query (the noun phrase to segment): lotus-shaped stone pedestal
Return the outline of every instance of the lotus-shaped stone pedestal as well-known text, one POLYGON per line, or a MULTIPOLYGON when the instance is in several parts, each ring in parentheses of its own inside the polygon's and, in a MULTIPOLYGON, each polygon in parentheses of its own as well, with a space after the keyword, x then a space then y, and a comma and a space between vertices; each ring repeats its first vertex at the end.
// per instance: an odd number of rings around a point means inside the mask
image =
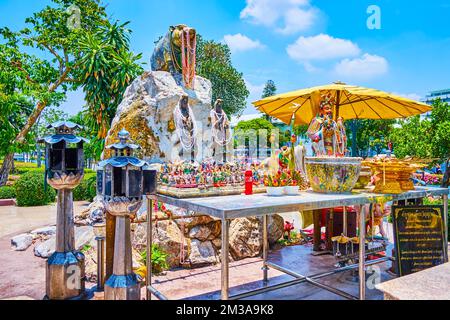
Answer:
POLYGON ((46 268, 46 298, 53 300, 77 299, 83 297, 85 290, 85 256, 80 252, 75 250, 73 210, 73 195, 72 190, 80 183, 83 178, 83 173, 81 172, 76 174, 54 173, 52 177, 47 179, 48 183, 54 188, 58 190, 57 209, 56 244, 55 252, 48 258, 46 268))
POLYGON ((130 231, 130 217, 134 216, 142 204, 142 200, 131 199, 124 197, 116 197, 103 200, 106 210, 112 215, 116 217, 115 235, 114 244, 113 273, 106 281, 105 286, 105 300, 140 300, 140 283, 136 275, 132 270, 132 251, 130 231))

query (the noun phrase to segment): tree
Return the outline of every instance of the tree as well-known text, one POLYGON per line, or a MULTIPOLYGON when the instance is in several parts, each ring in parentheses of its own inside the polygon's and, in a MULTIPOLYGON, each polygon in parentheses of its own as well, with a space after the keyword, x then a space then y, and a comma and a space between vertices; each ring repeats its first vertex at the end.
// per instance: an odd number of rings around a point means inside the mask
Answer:
POLYGON ((296 125, 298 126, 294 126, 294 134, 298 136, 302 136, 306 135, 309 125, 296 125))
MULTIPOLYGON (((29 150, 33 140, 33 132, 29 132, 23 136, 21 145, 11 143, 20 132, 22 127, 26 124, 26 119, 32 114, 35 101, 40 94, 39 87, 36 83, 28 81, 28 75, 20 70, 25 65, 29 65, 33 69, 33 73, 36 77, 40 77, 39 61, 25 54, 21 54, 17 49, 18 45, 13 42, 0 43, 0 156, 5 157, 2 166, 11 170, 13 165, 14 152, 24 152, 29 150), (18 61, 22 61, 19 65, 18 61)), ((8 179, 5 176, 4 183, 8 179)))
POLYGON ((256 130, 254 131, 263 130, 267 130, 270 136, 270 132, 274 127, 275 129, 274 125, 263 118, 257 118, 252 120, 244 121, 240 121, 235 128, 236 131, 240 130, 244 131, 249 130, 256 130))
POLYGON ((404 120, 400 120, 399 123, 400 127, 393 129, 390 137, 393 143, 395 155, 400 158, 404 158, 408 156, 412 156, 420 158, 432 158, 432 150, 430 140, 430 134, 429 136, 431 121, 421 121, 420 116, 415 116, 404 120))
POLYGON ((36 137, 41 138, 50 134, 54 134, 53 129, 47 129, 48 125, 58 121, 64 120, 68 120, 68 114, 62 110, 56 107, 47 107, 41 114, 36 125, 36 137))
POLYGON ((212 84, 212 97, 213 101, 219 98, 223 100, 223 110, 229 115, 241 115, 246 106, 246 100, 249 94, 244 81, 242 73, 238 72, 233 66, 231 60, 231 53, 228 45, 209 40, 205 40, 198 34, 197 43, 197 74, 210 80, 212 84))
MULTIPOLYGON (((10 153, 28 151, 30 143, 33 139, 32 135, 28 134, 21 149, 17 149, 10 143, 20 131, 21 127, 25 124, 25 121, 31 113, 33 109, 33 103, 24 95, 17 91, 14 84, 10 82, 3 82, 3 79, 0 83, 0 157, 8 155, 10 153), (4 85, 9 83, 9 86, 4 85)), ((4 78, 6 74, 2 72, 0 67, 0 78, 4 78)))
MULTIPOLYGON (((0 48, 2 53, 0 62, 3 68, 10 70, 21 81, 18 87, 22 94, 26 95, 36 106, 16 136, 8 142, 16 148, 24 143, 26 137, 44 109, 51 105, 58 105, 65 97, 65 92, 84 87, 91 115, 95 114, 100 137, 104 136, 110 114, 120 99, 120 94, 129 83, 134 75, 130 70, 135 68, 135 63, 139 56, 134 56, 128 51, 125 25, 112 24, 108 21, 104 6, 100 6, 100 0, 52 0, 54 7, 47 6, 26 20, 28 27, 15 33, 6 27, 0 29, 0 33, 4 40, 0 48), (43 56, 52 58, 38 58, 26 52, 34 47, 44 52, 43 56), (112 108, 106 110, 111 104, 112 108), (78 12, 79 16, 73 15, 78 12)), ((12 147, 10 152, 6 155, 0 172, 0 186, 5 183, 12 165, 14 152, 12 147)))
POLYGON ((401 127, 394 129, 391 135, 391 139, 393 143, 395 154, 399 157, 411 156, 415 157, 432 159, 436 162, 446 161, 446 170, 442 182, 442 187, 449 187, 450 181, 450 109, 448 104, 443 102, 439 99, 433 101, 433 108, 429 117, 422 120, 418 116, 407 119, 400 122, 401 127))
POLYGON ((262 98, 266 98, 275 95, 277 90, 276 86, 273 80, 268 80, 265 85, 264 90, 263 88, 262 98))
POLYGON ((116 22, 112 24, 101 25, 96 33, 87 33, 80 39, 79 46, 82 56, 80 60, 80 73, 85 76, 82 80, 90 117, 85 117, 85 124, 98 133, 95 142, 104 141, 119 104, 127 87, 137 76, 143 72, 143 67, 137 62, 142 58, 142 54, 135 55, 129 51, 129 34, 132 32, 127 28, 128 22, 121 24, 116 22))
POLYGON ((258 147, 260 144, 260 130, 266 130, 266 140, 268 147, 270 144, 270 137, 275 126, 264 118, 257 118, 252 120, 244 121, 240 121, 234 129, 235 138, 235 147, 238 147, 238 142, 243 142, 245 145, 245 147, 250 147, 252 141, 254 146, 259 151, 258 147))
MULTIPOLYGON (((347 133, 353 134, 356 131, 356 156, 367 156, 369 149, 374 149, 377 154, 381 153, 383 149, 387 147, 389 137, 396 121, 394 120, 383 120, 361 119, 357 119, 357 129, 358 130, 353 131, 351 126, 354 125, 355 120, 349 121, 345 123, 347 133)), ((355 139, 348 139, 349 143, 349 147, 353 147, 353 142, 355 139)))
MULTIPOLYGON (((264 90, 263 88, 262 98, 266 98, 275 95, 277 90, 276 86, 273 80, 268 80, 265 85, 264 90)), ((265 114, 265 119, 271 122, 272 122, 271 118, 269 115, 265 114)))

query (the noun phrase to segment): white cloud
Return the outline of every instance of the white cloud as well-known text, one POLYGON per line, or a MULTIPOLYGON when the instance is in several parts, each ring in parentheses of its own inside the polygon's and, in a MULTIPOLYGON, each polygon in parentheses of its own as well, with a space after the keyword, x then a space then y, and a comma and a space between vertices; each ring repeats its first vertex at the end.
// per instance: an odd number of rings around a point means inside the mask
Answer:
POLYGON ((416 101, 420 101, 422 100, 422 96, 416 93, 406 93, 408 94, 403 93, 393 92, 394 95, 396 95, 409 99, 416 101))
POLYGON ((312 73, 322 69, 314 65, 313 62, 322 62, 340 59, 341 61, 336 64, 333 70, 336 75, 347 78, 356 79, 366 79, 382 75, 388 72, 389 65, 387 60, 383 57, 366 53, 361 55, 362 51, 357 44, 347 39, 335 38, 326 34, 319 34, 319 35, 307 37, 302 36, 297 39, 295 43, 288 45, 286 50, 290 58, 302 64, 307 72, 312 73))
POLYGON ((249 92, 249 95, 247 99, 247 106, 245 110, 244 109, 244 114, 255 113, 257 113, 256 108, 250 103, 255 101, 260 100, 265 86, 265 83, 259 84, 254 84, 250 82, 246 79, 244 79, 247 88, 249 92))
POLYGON ((229 35, 229 34, 224 36, 223 41, 224 42, 229 46, 231 51, 233 52, 246 51, 254 49, 257 49, 264 48, 264 45, 258 40, 253 40, 246 36, 241 34, 242 33, 237 33, 239 34, 229 35))
POLYGON ((277 28, 277 31, 283 34, 293 34, 299 31, 309 30, 313 25, 318 14, 318 10, 314 8, 309 9, 305 10, 298 8, 293 8, 286 11, 284 18, 285 19, 284 23, 284 27, 280 28, 277 28))
POLYGON ((248 80, 244 80, 247 88, 250 94, 249 95, 249 99, 250 101, 254 101, 260 99, 262 95, 265 85, 265 83, 258 85, 250 83, 248 80))
POLYGON ((334 69, 337 75, 345 77, 353 78, 366 79, 375 77, 380 76, 388 72, 389 65, 387 60, 383 57, 375 55, 366 54, 359 58, 351 59, 346 58, 337 64, 334 69))
POLYGON ((320 12, 319 10, 311 5, 309 0, 246 0, 246 7, 241 11, 240 15, 241 19, 244 19, 258 25, 263 25, 267 27, 274 27, 277 32, 284 34, 292 34, 310 29, 316 21, 320 12))
POLYGON ((303 64, 316 60, 327 60, 348 57, 358 56, 361 51, 358 45, 349 40, 332 37, 326 34, 319 34, 319 35, 308 37, 301 36, 292 44, 287 47, 287 54, 293 59, 303 64))

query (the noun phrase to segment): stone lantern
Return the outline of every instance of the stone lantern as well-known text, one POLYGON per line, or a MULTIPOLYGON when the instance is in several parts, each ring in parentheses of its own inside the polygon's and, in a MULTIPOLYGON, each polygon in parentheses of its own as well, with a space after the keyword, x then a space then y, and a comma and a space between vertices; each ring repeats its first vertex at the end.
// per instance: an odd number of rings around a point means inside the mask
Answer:
POLYGON ((57 219, 55 252, 47 259, 46 274, 46 298, 58 300, 82 298, 85 291, 85 274, 84 255, 75 249, 73 210, 73 189, 80 184, 84 175, 84 163, 83 144, 89 140, 74 135, 74 131, 83 128, 75 123, 61 121, 51 124, 47 128, 55 128, 55 134, 44 138, 39 141, 46 143, 46 182, 57 191, 57 219))
POLYGON ((97 194, 102 197, 105 208, 116 220, 115 227, 113 264, 113 274, 105 281, 105 300, 140 300, 140 284, 136 275, 132 270, 132 250, 130 232, 130 218, 135 216, 142 204, 144 194, 154 193, 156 189, 156 170, 151 170, 148 163, 133 156, 133 152, 141 147, 128 142, 130 133, 123 129, 118 134, 119 142, 105 147, 112 151, 113 157, 99 163, 97 174, 97 194))

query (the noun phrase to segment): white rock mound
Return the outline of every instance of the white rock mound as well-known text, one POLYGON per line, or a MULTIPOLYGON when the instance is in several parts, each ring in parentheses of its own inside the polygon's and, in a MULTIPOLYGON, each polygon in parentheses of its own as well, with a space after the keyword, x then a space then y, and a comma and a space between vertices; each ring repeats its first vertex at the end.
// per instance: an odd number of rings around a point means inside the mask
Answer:
MULTIPOLYGON (((203 159, 212 155, 213 146, 210 115, 211 108, 212 90, 211 81, 198 76, 195 79, 195 86, 193 90, 187 89, 183 86, 180 76, 161 71, 149 71, 136 78, 126 91, 122 101, 119 105, 106 139, 106 145, 116 142, 118 132, 123 128, 129 131, 131 139, 142 147, 142 152, 141 156, 148 160, 169 161, 178 161, 182 159, 191 159, 191 152, 182 152, 182 148, 175 130, 174 111, 183 95, 189 95, 189 105, 193 112, 198 130, 196 135, 195 158, 199 162, 203 159)), ((108 150, 105 150, 104 158, 109 157, 108 150)))

